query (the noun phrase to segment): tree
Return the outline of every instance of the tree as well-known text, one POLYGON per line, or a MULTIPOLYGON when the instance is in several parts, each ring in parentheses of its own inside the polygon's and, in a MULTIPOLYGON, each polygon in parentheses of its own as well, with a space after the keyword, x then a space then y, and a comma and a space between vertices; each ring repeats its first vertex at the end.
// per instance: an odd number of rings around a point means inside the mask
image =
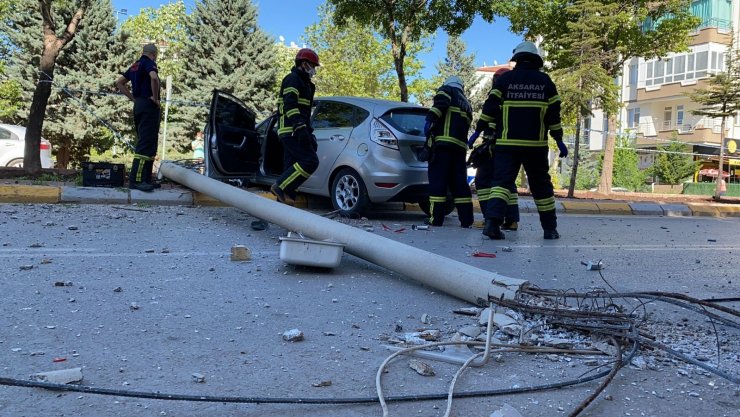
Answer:
POLYGON ((466 48, 465 42, 458 36, 449 36, 447 44, 447 54, 443 61, 440 61, 437 65, 439 85, 445 79, 450 76, 455 75, 461 78, 465 87, 465 93, 469 100, 475 114, 480 112, 490 90, 479 86, 484 76, 476 74, 475 59, 475 53, 465 54, 466 48))
MULTIPOLYGON (((598 38, 598 45, 602 52, 598 64, 611 79, 616 79, 621 73, 624 63, 635 57, 652 58, 664 56, 671 52, 687 49, 689 33, 699 24, 699 20, 690 13, 690 0, 594 0, 594 5, 599 10, 589 17, 597 20, 591 34, 598 38)), ((568 24, 582 18, 580 13, 564 13, 573 0, 555 0, 544 2, 540 0, 510 0, 493 3, 492 8, 496 15, 505 16, 511 21, 511 30, 528 38, 542 37, 542 47, 548 52, 547 59, 554 69, 566 69, 568 65, 560 61, 567 49, 572 38, 569 34, 578 28, 568 24)), ((604 168, 601 175, 600 191, 608 194, 611 190, 616 137, 608 133, 605 148, 604 168)))
MULTIPOLYGON (((133 55, 124 34, 114 34, 116 25, 110 0, 92 0, 86 11, 85 19, 80 21, 74 39, 59 54, 55 62, 55 75, 51 82, 47 81, 50 90, 44 115, 43 136, 53 144, 58 168, 67 168, 70 163, 75 166, 89 157, 90 150, 94 148, 101 152, 109 148, 113 143, 114 133, 107 128, 109 122, 116 131, 133 132, 133 124, 130 115, 130 104, 119 97, 107 95, 113 92, 113 81, 124 66, 124 60, 133 55)), ((39 76, 44 80, 46 74, 37 72, 37 67, 27 62, 37 62, 42 46, 37 40, 37 32, 42 23, 41 16, 21 12, 13 13, 9 40, 14 47, 8 70, 11 76, 21 84, 23 93, 15 120, 28 125, 30 95, 39 76)), ((58 21, 72 15, 75 10, 63 4, 54 10, 54 19, 58 21)), ((33 0, 25 0, 24 6, 33 7, 33 0)))
POLYGON ((428 34, 441 29, 452 35, 459 34, 470 26, 476 13, 481 13, 490 20, 493 18, 490 2, 483 0, 398 0, 394 1, 380 0, 328 0, 335 8, 334 19, 339 26, 345 27, 352 21, 376 29, 386 40, 390 41, 394 67, 397 75, 401 101, 409 101, 409 92, 406 79, 405 60, 411 43, 420 41, 428 34))
MULTIPOLYGON (((260 116, 264 117, 275 110, 276 61, 275 56, 276 45, 273 39, 258 26, 257 11, 251 0, 204 0, 197 3, 186 26, 188 38, 184 48, 184 74, 188 74, 182 81, 183 88, 177 92, 189 103, 200 103, 208 101, 214 89, 220 89, 241 99, 260 116)), ((190 139, 196 131, 202 129, 206 121, 207 107, 191 106, 182 106, 177 120, 183 133, 177 136, 182 149, 189 148, 190 139)))
MULTIPOLYGON (((624 136, 618 136, 616 141, 613 170, 614 186, 623 187, 633 191, 638 191, 644 188, 648 173, 639 169, 639 157, 629 138, 624 136)), ((604 156, 605 158, 605 151, 601 156, 600 165, 600 170, 605 169, 604 156)))
POLYGON ((38 64, 39 73, 28 116, 26 127, 24 158, 24 171, 29 174, 36 174, 41 171, 40 148, 41 134, 49 96, 50 96, 56 61, 63 48, 71 42, 77 32, 78 27, 90 4, 90 0, 81 0, 75 1, 74 12, 65 22, 63 29, 57 25, 57 21, 54 17, 52 7, 52 0, 39 0, 38 4, 42 21, 43 47, 38 64))
POLYGON ((693 156, 690 152, 690 148, 685 144, 674 139, 668 144, 662 147, 655 156, 654 166, 651 170, 651 174, 657 177, 660 183, 674 185, 679 184, 684 180, 693 176, 696 171, 699 167, 701 161, 694 161, 693 156))
POLYGON ((369 97, 389 97, 396 82, 393 70, 393 58, 390 53, 389 42, 377 36, 370 27, 358 25, 350 17, 345 26, 339 27, 333 24, 333 9, 331 5, 325 4, 319 8, 319 21, 306 29, 306 41, 319 55, 322 65, 317 74, 314 81, 317 87, 317 94, 326 95, 343 95, 369 97))
POLYGON ((0 62, 0 121, 6 122, 10 122, 13 116, 16 112, 20 104, 21 92, 21 84, 16 80, 6 78, 4 62, 0 62))
POLYGON ((711 77, 706 88, 696 90, 688 96, 695 102, 701 105, 700 109, 692 110, 691 114, 714 118, 721 118, 720 136, 719 170, 714 198, 720 200, 720 191, 724 168, 725 129, 727 118, 733 116, 740 111, 740 50, 729 47, 727 55, 727 66, 726 71, 715 74, 711 77))
POLYGON ((562 117, 565 125, 574 127, 565 129, 574 131, 574 148, 572 157, 573 163, 568 189, 568 197, 572 198, 578 181, 578 171, 580 159, 580 140, 583 119, 592 116, 592 108, 602 108, 607 113, 615 113, 618 108, 618 89, 607 72, 600 64, 603 60, 598 29, 604 26, 603 19, 611 19, 609 13, 602 13, 601 4, 595 0, 580 0, 566 6, 563 14, 571 17, 565 20, 569 30, 563 35, 567 38, 563 40, 564 48, 558 52, 558 68, 552 73, 562 99, 562 117))

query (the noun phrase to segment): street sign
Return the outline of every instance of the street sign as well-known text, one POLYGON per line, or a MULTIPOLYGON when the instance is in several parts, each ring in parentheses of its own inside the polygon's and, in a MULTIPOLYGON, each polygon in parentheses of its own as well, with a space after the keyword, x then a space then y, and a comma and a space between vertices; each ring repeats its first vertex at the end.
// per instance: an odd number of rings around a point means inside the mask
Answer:
POLYGON ((740 150, 740 139, 726 138, 724 141, 724 146, 727 151, 727 155, 737 155, 740 150))

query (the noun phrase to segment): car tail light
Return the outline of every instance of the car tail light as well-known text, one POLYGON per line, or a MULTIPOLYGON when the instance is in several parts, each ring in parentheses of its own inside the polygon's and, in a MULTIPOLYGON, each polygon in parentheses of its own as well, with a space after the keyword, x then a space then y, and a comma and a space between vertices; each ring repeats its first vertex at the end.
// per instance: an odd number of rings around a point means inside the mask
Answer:
POLYGON ((51 146, 49 142, 45 141, 41 141, 40 146, 40 150, 50 150, 51 148, 51 146))
POLYGON ((370 139, 374 142, 384 147, 392 149, 399 150, 398 140, 392 132, 378 119, 373 119, 371 126, 371 132, 370 139))

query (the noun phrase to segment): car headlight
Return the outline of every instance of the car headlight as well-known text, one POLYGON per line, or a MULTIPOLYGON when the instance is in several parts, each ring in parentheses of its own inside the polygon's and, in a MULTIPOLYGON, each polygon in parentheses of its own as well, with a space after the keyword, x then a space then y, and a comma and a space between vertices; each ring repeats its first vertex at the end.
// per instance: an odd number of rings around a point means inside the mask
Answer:
POLYGON ((399 150, 398 140, 392 132, 378 119, 373 119, 371 126, 371 131, 370 140, 384 147, 392 149, 399 150))

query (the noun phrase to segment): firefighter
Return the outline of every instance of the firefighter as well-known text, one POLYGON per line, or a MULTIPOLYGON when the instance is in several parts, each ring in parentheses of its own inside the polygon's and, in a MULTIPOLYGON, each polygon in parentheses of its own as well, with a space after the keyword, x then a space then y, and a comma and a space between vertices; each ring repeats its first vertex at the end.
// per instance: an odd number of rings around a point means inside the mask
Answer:
MULTIPOLYGON (((486 159, 477 164, 475 178, 475 186, 481 212, 485 214, 488 201, 491 197, 491 182, 493 178, 494 169, 492 159, 486 159)), ((503 224, 500 229, 514 231, 518 230, 518 225, 520 218, 518 203, 518 194, 515 186, 509 189, 510 194, 503 224)), ((494 74, 492 80, 494 84, 499 77, 511 69, 504 67, 497 70, 494 74)), ((473 149, 475 142, 481 131, 476 131, 470 138, 468 142, 469 148, 473 149)), ((485 139, 479 146, 487 146, 490 145, 484 142, 493 138, 484 135, 485 139)), ((489 123, 488 135, 492 134, 493 128, 489 123)))
POLYGON ((284 148, 284 171, 270 190, 279 202, 294 205, 296 197, 296 189, 309 178, 318 167, 319 161, 317 154, 317 143, 311 127, 311 115, 315 86, 311 80, 320 64, 318 55, 312 49, 304 48, 298 51, 295 60, 295 65, 283 80, 280 89, 278 101, 279 109, 278 136, 284 148))
POLYGON ((463 83, 458 76, 449 76, 437 91, 433 100, 433 105, 427 114, 424 132, 431 142, 432 156, 428 164, 428 171, 430 202, 430 217, 426 222, 434 226, 443 226, 446 207, 448 189, 451 191, 458 214, 461 228, 469 228, 473 222, 472 194, 467 179, 466 155, 467 151, 467 136, 472 120, 472 109, 464 93, 463 83))
POLYGON ((157 149, 160 124, 160 83, 156 61, 158 54, 157 47, 153 44, 147 44, 143 46, 141 58, 132 65, 127 71, 117 78, 115 83, 119 91, 134 102, 133 111, 137 136, 132 165, 129 177, 129 188, 147 192, 160 187, 160 185, 152 181, 153 164, 157 149), (133 87, 128 88, 129 81, 133 87))
POLYGON ((556 141, 561 159, 568 156, 568 150, 564 143, 560 115, 560 100, 556 87, 548 75, 541 71, 544 63, 534 43, 525 40, 514 49, 511 61, 517 62, 515 68, 498 79, 484 105, 481 116, 476 126, 476 132, 492 128, 495 145, 493 156, 494 171, 489 200, 486 208, 483 234, 493 239, 505 239, 501 227, 520 166, 524 167, 544 233, 544 239, 559 239, 553 187, 549 173, 547 132, 556 141))

